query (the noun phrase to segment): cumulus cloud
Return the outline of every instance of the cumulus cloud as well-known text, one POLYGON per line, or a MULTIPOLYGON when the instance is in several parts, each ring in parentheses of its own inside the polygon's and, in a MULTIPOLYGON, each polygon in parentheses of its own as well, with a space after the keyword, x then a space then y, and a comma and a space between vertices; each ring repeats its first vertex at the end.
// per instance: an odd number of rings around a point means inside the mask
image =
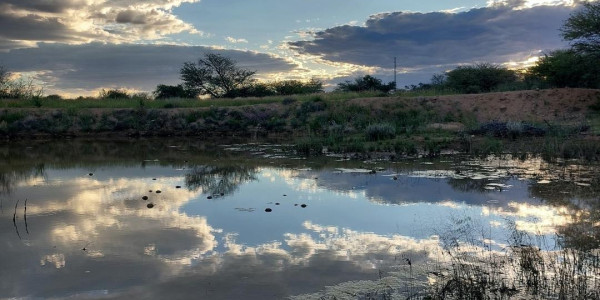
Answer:
POLYGON ((150 1, 90 0, 49 0, 45 1, 37 0, 8 0, 0 4, 0 50, 8 50, 28 46, 32 43, 41 42, 59 42, 77 44, 97 41, 121 43, 164 39, 167 35, 185 32, 193 34, 204 35, 192 25, 183 21, 172 13, 173 8, 187 2, 195 2, 199 0, 154 0, 150 1), (23 40, 31 43, 24 45, 23 40))
POLYGON ((560 48, 566 45, 560 38, 558 29, 574 8, 570 6, 539 6, 517 9, 510 5, 495 5, 457 13, 436 12, 426 13, 395 12, 375 15, 371 16, 364 26, 355 26, 347 25, 330 28, 314 34, 314 39, 291 42, 287 45, 302 54, 318 55, 327 60, 369 66, 390 67, 394 57, 398 57, 401 67, 418 68, 437 66, 446 66, 479 61, 500 63, 512 60, 521 60, 525 57, 538 54, 540 50, 560 48))
POLYGON ((248 51, 226 50, 219 50, 208 47, 196 46, 109 44, 91 43, 80 45, 52 44, 42 44, 37 48, 19 49, 4 53, 0 52, 0 62, 4 63, 9 70, 21 72, 36 72, 38 79, 47 85, 47 91, 57 90, 68 91, 92 90, 107 87, 126 87, 145 91, 153 90, 157 84, 174 84, 179 82, 179 70, 184 62, 197 60, 200 56, 207 52, 218 53, 236 60, 239 66, 252 70, 256 70, 259 75, 274 72, 285 72, 294 69, 295 65, 279 57, 248 51))

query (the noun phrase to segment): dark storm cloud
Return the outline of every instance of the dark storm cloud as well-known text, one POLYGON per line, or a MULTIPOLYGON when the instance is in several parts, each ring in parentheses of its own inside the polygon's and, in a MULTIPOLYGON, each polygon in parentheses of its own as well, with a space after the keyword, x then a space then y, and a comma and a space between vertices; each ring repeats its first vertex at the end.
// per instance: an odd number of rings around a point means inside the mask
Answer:
POLYGON ((527 9, 515 10, 508 6, 494 6, 457 13, 411 13, 399 12, 374 15, 366 22, 365 26, 340 26, 317 32, 314 40, 290 42, 290 47, 301 53, 319 55, 330 61, 351 63, 372 66, 388 67, 396 55, 402 67, 419 67, 435 65, 447 65, 477 61, 498 62, 522 58, 532 51, 558 48, 565 45, 560 38, 558 29, 574 8, 563 6, 539 6, 527 9))
POLYGON ((9 70, 18 72, 29 71, 46 71, 41 79, 46 82, 55 84, 52 89, 80 89, 89 90, 104 87, 129 87, 144 90, 153 90, 159 83, 172 84, 179 82, 179 71, 184 62, 196 60, 205 53, 209 52, 222 54, 237 61, 238 65, 248 69, 257 71, 258 75, 273 72, 283 72, 292 70, 296 66, 282 59, 265 54, 261 54, 247 51, 227 50, 216 50, 211 48, 198 46, 142 45, 121 44, 123 45, 91 43, 82 45, 46 44, 41 44, 39 48, 32 48, 13 50, 6 53, 0 53, 0 62, 4 63, 9 70))
POLYGON ((9 13, 0 12, 0 38, 1 44, 13 44, 17 41, 67 41, 79 40, 73 36, 72 31, 57 18, 47 17, 31 14, 24 16, 16 16, 9 13))
POLYGON ((79 0, 4 0, 3 2, 9 6, 14 9, 19 9, 42 12, 57 13, 62 12, 68 9, 80 8, 85 5, 86 5, 85 1, 79 0))

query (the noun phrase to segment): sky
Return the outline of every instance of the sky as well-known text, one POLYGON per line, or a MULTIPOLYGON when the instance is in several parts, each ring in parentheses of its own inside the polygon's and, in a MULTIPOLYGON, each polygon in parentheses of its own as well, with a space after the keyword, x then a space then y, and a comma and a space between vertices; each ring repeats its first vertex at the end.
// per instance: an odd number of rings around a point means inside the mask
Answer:
POLYGON ((574 0, 424 0, 168 0, 0 0, 0 65, 14 73, 43 86, 45 94, 60 94, 65 96, 96 95, 100 89, 122 88, 132 91, 153 91, 158 84, 180 84, 179 72, 184 62, 194 61, 206 53, 217 53, 230 57, 244 68, 255 71, 258 80, 321 79, 329 90, 338 83, 368 74, 378 77, 385 82, 393 81, 395 57, 397 59, 398 87, 429 81, 432 75, 450 70, 460 65, 483 63, 500 64, 510 68, 520 68, 531 64, 540 56, 553 50, 569 46, 560 36, 560 27, 571 13, 581 7, 574 0))

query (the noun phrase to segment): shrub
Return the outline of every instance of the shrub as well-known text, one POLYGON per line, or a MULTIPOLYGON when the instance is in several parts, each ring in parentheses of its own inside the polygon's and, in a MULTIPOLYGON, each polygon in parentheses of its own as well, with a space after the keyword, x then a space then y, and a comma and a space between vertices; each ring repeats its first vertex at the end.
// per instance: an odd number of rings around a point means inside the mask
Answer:
POLYGON ((297 100, 295 98, 287 97, 283 99, 282 104, 284 105, 288 105, 296 102, 297 100))
POLYGON ((365 130, 365 136, 368 141, 375 141, 389 139, 396 137, 396 128, 392 124, 386 123, 380 123, 378 124, 369 125, 365 130))
POLYGON ((179 98, 197 98, 197 93, 192 90, 186 89, 183 85, 179 84, 180 85, 174 86, 161 84, 156 87, 156 89, 153 93, 156 99, 179 98))
POLYGON ((479 64, 472 66, 461 66, 447 73, 446 85, 452 89, 462 93, 471 93, 490 92, 501 86, 517 82, 518 78, 515 71, 491 64, 479 64))
POLYGON ((112 89, 108 90, 102 89, 99 93, 99 98, 104 99, 127 99, 131 98, 129 94, 124 90, 118 89, 112 89))
POLYGON ((55 94, 52 94, 47 96, 44 98, 47 100, 62 100, 62 97, 59 95, 55 94))

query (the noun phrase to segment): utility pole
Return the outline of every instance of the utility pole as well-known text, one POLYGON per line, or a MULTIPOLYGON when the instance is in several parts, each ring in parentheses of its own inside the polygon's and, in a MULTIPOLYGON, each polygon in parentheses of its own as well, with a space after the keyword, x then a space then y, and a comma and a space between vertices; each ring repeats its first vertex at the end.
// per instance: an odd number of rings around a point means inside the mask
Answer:
POLYGON ((394 57, 394 90, 397 90, 397 74, 396 76, 397 72, 396 70, 397 66, 397 59, 398 58, 394 57))

